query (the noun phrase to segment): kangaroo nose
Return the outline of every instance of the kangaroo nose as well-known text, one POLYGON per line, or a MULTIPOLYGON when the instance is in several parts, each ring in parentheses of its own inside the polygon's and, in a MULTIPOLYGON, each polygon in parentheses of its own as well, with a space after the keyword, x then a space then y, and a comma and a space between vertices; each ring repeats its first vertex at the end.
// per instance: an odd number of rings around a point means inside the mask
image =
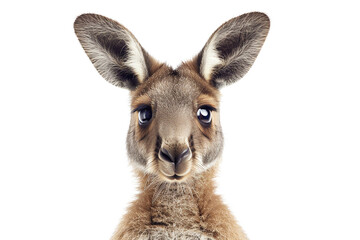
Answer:
POLYGON ((161 148, 159 154, 160 159, 170 162, 171 162, 175 163, 175 159, 172 154, 170 154, 168 150, 164 148, 161 148))
POLYGON ((176 160, 175 164, 177 165, 181 163, 183 160, 188 158, 188 157, 191 153, 191 152, 190 148, 188 148, 186 149, 180 153, 176 159, 176 160))
POLYGON ((176 154, 175 152, 171 152, 166 149, 167 148, 162 147, 159 152, 159 155, 160 159, 170 162, 174 163, 176 165, 180 164, 183 160, 188 158, 191 153, 191 152, 190 148, 187 148, 180 153, 181 154, 176 154))

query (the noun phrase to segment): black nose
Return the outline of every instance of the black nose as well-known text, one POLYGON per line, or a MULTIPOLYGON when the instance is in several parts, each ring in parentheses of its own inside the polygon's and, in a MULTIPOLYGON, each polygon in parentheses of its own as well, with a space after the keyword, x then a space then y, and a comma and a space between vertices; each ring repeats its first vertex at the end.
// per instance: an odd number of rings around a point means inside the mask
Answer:
POLYGON ((175 152, 171 152, 169 151, 165 148, 161 148, 159 152, 159 157, 163 160, 174 163, 176 165, 178 164, 189 156, 191 152, 190 148, 187 148, 180 153, 181 154, 176 154, 175 152))
POLYGON ((175 159, 172 154, 170 154, 168 150, 164 148, 161 148, 159 153, 159 157, 163 160, 170 162, 175 162, 175 159))

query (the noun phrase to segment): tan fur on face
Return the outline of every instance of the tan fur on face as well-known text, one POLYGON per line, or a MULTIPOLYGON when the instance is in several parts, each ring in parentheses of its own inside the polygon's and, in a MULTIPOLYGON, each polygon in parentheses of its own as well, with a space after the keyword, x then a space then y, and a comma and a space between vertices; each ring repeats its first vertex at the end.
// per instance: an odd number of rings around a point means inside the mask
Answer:
POLYGON ((179 68, 174 75, 174 71, 165 65, 136 90, 132 95, 132 107, 133 109, 141 105, 147 105, 151 107, 153 116, 151 121, 148 126, 144 127, 137 124, 136 111, 132 116, 130 130, 135 135, 135 139, 131 138, 127 140, 133 144, 139 151, 146 164, 145 168, 149 174, 158 175, 166 180, 166 176, 170 176, 174 174, 174 166, 170 163, 159 159, 158 154, 159 149, 165 147, 177 152, 190 148, 192 158, 182 162, 176 174, 179 176, 189 177, 204 170, 211 165, 206 166, 208 163, 213 162, 221 151, 222 142, 221 129, 217 110, 219 107, 219 92, 198 75, 185 66, 179 68), (212 122, 209 126, 205 126, 200 123, 197 116, 198 109, 204 105, 209 106, 215 109, 212 113, 212 122))
POLYGON ((211 106, 216 109, 219 107, 219 102, 218 98, 216 98, 210 95, 204 94, 203 94, 198 97, 197 102, 198 107, 199 107, 203 105, 207 105, 211 106))
POLYGON ((136 109, 138 107, 142 105, 151 105, 151 99, 146 95, 142 95, 138 97, 133 100, 131 104, 132 109, 136 109))

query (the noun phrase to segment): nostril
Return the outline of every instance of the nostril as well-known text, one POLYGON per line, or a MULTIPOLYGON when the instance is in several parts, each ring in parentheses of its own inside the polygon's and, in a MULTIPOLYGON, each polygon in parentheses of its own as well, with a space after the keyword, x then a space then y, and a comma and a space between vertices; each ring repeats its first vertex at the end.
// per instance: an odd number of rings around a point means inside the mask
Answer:
POLYGON ((173 157, 165 148, 161 148, 159 152, 159 157, 164 160, 166 160, 164 161, 174 162, 175 159, 173 157))
POLYGON ((191 153, 191 152, 190 148, 188 148, 184 150, 176 159, 175 164, 178 164, 185 159, 187 159, 191 153))

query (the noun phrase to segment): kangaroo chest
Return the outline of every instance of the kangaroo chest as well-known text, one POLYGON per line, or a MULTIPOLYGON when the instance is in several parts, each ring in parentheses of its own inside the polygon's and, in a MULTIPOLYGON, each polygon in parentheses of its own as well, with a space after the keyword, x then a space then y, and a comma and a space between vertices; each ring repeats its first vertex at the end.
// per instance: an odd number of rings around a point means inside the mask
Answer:
POLYGON ((197 198, 188 191, 183 191, 185 190, 181 188, 176 187, 160 191, 157 195, 159 196, 154 195, 153 203, 150 210, 151 212, 151 224, 153 225, 164 226, 168 229, 179 229, 177 228, 200 230, 200 215, 197 198))

